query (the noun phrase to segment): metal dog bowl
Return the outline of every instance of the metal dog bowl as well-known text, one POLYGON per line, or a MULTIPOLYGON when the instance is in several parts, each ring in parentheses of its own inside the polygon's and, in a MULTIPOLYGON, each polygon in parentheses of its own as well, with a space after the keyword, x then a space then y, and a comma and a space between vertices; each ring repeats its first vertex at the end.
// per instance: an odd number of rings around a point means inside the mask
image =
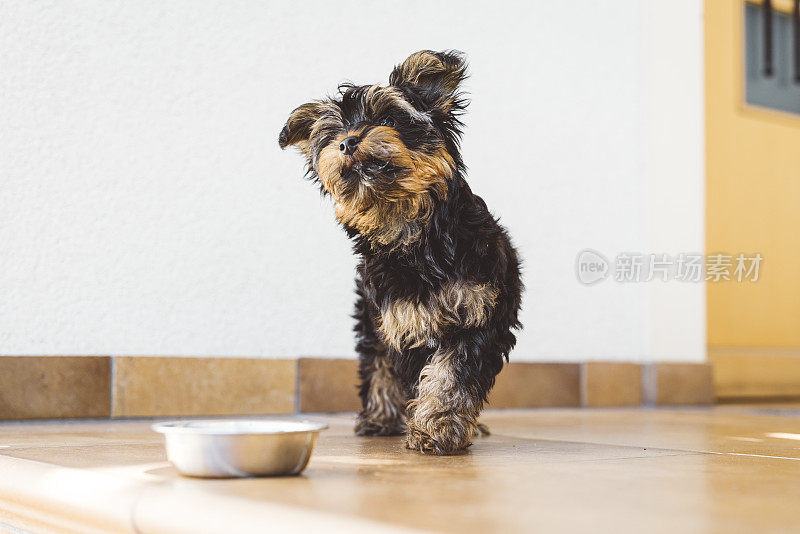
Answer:
POLYGON ((181 474, 196 477, 234 477, 292 475, 299 474, 306 467, 319 432, 327 428, 326 424, 306 421, 257 420, 198 420, 159 423, 152 425, 152 429, 165 435, 167 456, 181 474))

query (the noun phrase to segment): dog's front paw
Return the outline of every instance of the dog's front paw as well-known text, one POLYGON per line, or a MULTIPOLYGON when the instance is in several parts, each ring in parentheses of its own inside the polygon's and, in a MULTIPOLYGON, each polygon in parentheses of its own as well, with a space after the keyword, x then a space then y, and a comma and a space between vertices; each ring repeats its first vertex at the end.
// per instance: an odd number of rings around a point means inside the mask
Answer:
POLYGON ((402 419, 377 418, 362 412, 358 417, 355 426, 355 433, 360 436, 390 436, 401 435, 406 432, 406 425, 402 419))
POLYGON ((446 427, 433 435, 413 425, 409 425, 406 440, 406 448, 424 453, 440 455, 450 455, 462 453, 471 445, 470 439, 472 431, 467 432, 461 431, 454 427, 446 427))

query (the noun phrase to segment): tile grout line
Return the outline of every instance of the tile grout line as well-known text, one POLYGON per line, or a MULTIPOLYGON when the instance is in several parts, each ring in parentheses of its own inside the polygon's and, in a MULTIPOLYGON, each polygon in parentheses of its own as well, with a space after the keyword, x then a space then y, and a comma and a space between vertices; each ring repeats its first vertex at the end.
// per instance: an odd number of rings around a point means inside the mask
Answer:
POLYGON ((587 393, 588 385, 587 366, 587 362, 583 361, 585 362, 580 362, 579 373, 579 407, 587 407, 587 393))
POLYGON ((298 414, 302 413, 301 407, 300 388, 300 378, 301 368, 300 363, 301 357, 297 357, 295 360, 295 366, 296 372, 295 376, 294 393, 294 409, 293 413, 298 414))
POLYGON ((729 452, 707 451, 697 451, 704 454, 720 455, 727 456, 740 456, 757 458, 774 459, 788 460, 795 461, 800 461, 800 458, 780 456, 764 455, 759 454, 741 453, 729 452))
POLYGON ((110 386, 109 419, 114 419, 114 408, 116 385, 116 356, 110 356, 111 363, 110 368, 110 386))
POLYGON ((570 439, 563 439, 541 438, 522 436, 512 433, 500 433, 494 432, 492 436, 512 439, 538 441, 556 442, 600 446, 605 447, 618 447, 640 449, 658 451, 668 451, 672 454, 663 454, 651 456, 628 456, 617 458, 604 458, 587 460, 585 461, 608 460, 640 459, 645 459, 674 456, 695 455, 703 455, 738 456, 769 459, 775 459, 795 461, 800 461, 800 457, 793 457, 731 452, 688 449, 667 447, 632 445, 600 441, 589 441, 570 439))

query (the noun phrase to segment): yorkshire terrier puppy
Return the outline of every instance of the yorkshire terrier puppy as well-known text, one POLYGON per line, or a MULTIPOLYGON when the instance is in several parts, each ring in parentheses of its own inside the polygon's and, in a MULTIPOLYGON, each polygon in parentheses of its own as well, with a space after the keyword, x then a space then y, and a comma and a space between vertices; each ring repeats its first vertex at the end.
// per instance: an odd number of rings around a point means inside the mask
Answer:
POLYGON ((437 454, 452 454, 465 449, 479 432, 478 418, 492 386, 516 340, 512 330, 521 328, 518 318, 522 288, 518 257, 506 232, 464 180, 465 166, 459 151, 463 112, 467 103, 459 89, 466 76, 466 64, 460 52, 417 51, 391 72, 388 86, 341 84, 336 97, 305 104, 292 111, 279 137, 280 147, 297 146, 307 160, 307 174, 335 204, 335 215, 351 239, 361 259, 356 280, 356 331, 362 407, 355 426, 358 435, 392 435, 406 433, 407 448, 437 454))

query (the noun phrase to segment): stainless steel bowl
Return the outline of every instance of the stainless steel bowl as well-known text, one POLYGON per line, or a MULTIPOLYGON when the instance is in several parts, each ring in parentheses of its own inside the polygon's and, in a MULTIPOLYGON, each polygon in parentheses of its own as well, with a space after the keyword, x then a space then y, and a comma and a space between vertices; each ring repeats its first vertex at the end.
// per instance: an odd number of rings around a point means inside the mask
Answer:
POLYGON ((327 428, 326 424, 308 421, 259 420, 195 420, 191 421, 163 422, 152 425, 152 429, 165 435, 167 456, 181 474, 196 477, 236 477, 290 475, 299 474, 306 467, 319 432, 327 428))

